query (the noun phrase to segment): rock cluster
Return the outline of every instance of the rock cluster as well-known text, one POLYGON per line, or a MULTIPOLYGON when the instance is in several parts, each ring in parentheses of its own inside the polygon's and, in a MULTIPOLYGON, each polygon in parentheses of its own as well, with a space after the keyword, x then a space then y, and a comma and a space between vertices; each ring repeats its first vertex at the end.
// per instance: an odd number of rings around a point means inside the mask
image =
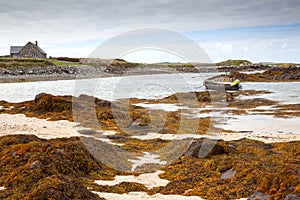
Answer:
POLYGON ((16 76, 21 75, 32 75, 51 74, 76 74, 80 72, 80 71, 79 67, 73 66, 57 66, 39 67, 34 67, 28 68, 20 66, 21 67, 9 68, 0 68, 0 75, 12 75, 16 76))

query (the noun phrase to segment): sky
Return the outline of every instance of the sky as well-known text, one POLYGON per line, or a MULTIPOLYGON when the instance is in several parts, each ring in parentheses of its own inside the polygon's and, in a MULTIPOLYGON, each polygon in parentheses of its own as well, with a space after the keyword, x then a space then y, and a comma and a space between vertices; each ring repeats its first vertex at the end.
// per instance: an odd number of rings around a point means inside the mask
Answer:
MULTIPOLYGON (((165 29, 176 32, 198 44, 208 55, 214 63, 229 59, 245 59, 255 62, 287 62, 300 63, 300 0, 255 0, 251 1, 241 0, 155 0, 151 1, 145 0, 112 0, 108 1, 100 0, 86 0, 82 1, 70 0, 49 0, 45 1, 35 0, 9 1, 0 0, 0 17, 2 21, 0 25, 0 55, 8 55, 10 46, 23 46, 29 41, 38 41, 40 46, 49 56, 56 57, 62 56, 75 57, 89 57, 93 50, 107 41, 125 32, 145 28, 165 29)), ((126 53, 121 57, 130 61, 145 62, 181 62, 180 55, 173 55, 165 51, 151 50, 147 49, 126 53)))

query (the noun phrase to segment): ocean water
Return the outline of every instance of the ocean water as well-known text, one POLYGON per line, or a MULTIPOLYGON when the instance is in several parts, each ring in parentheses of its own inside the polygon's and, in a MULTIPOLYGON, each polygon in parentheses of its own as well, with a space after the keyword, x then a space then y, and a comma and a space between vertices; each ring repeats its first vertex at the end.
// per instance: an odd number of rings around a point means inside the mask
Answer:
MULTIPOLYGON (((91 79, 71 80, 48 81, 34 82, 10 83, 0 83, 0 100, 3 100, 11 102, 20 102, 34 99, 35 95, 43 92, 58 95, 71 95, 78 96, 81 94, 91 95, 102 99, 111 100, 122 98, 134 97, 137 98, 158 98, 167 96, 179 92, 204 91, 203 81, 208 78, 216 75, 219 73, 184 73, 180 74, 166 74, 146 75, 115 77, 91 79)), ((255 98, 266 98, 285 103, 300 103, 300 82, 280 82, 282 83, 259 82, 255 83, 251 82, 244 82, 242 85, 244 90, 266 90, 274 92, 270 94, 258 95, 254 97, 255 98)))

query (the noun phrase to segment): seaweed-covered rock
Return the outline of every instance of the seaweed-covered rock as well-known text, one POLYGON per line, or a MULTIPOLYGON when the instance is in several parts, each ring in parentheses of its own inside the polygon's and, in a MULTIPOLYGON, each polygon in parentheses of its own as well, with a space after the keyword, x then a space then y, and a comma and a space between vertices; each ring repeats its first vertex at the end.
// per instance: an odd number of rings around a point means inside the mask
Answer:
POLYGON ((292 65, 288 65, 285 67, 277 67, 271 68, 262 73, 250 74, 245 74, 237 72, 234 72, 230 73, 228 77, 231 78, 238 79, 242 81, 290 81, 299 81, 300 77, 300 68, 296 67, 292 65))
POLYGON ((216 146, 221 146, 221 151, 217 151, 209 157, 202 158, 197 156, 198 150, 202 140, 197 141, 188 152, 173 163, 163 168, 166 172, 160 175, 160 177, 171 181, 165 188, 156 188, 151 192, 159 192, 165 194, 197 195, 205 199, 238 199, 240 198, 265 199, 271 198, 276 199, 284 199, 288 194, 300 195, 300 181, 298 177, 300 154, 300 142, 295 142, 266 144, 262 142, 245 139, 227 142, 221 141, 216 142, 216 146), (229 178, 225 178, 221 176, 230 171, 229 178), (257 198, 259 196, 264 198, 257 198))
POLYGON ((77 199, 86 200, 84 199, 95 200, 103 199, 105 198, 100 198, 95 194, 91 192, 79 181, 71 177, 58 175, 53 175, 39 180, 35 185, 34 183, 34 187, 24 198, 24 200, 30 200, 49 199, 66 200, 77 199))
POLYGON ((46 140, 29 135, 13 135, 0 137, 0 143, 2 148, 0 150, 0 184, 6 188, 0 195, 0 199, 87 199, 100 199, 85 187, 85 180, 92 180, 92 177, 97 178, 105 177, 107 179, 112 179, 118 172, 107 167, 95 159, 89 152, 82 143, 79 138, 65 138, 46 140))
POLYGON ((190 156, 198 158, 207 158, 216 155, 224 154, 228 153, 230 148, 225 142, 207 139, 202 139, 200 140, 194 141, 190 146, 188 150, 182 155, 186 156, 190 156))

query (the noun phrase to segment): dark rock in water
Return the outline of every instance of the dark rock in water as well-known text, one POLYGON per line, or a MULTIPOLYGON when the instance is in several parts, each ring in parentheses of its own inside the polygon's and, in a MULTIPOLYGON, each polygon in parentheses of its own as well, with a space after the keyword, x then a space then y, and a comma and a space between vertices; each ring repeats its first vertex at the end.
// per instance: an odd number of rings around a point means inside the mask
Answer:
POLYGON ((198 158, 208 158, 215 155, 224 154, 228 153, 230 148, 223 140, 223 142, 214 140, 206 139, 200 139, 202 140, 198 140, 192 143, 189 148, 184 154, 184 156, 190 156, 198 158))
POLYGON ((294 194, 290 194, 288 195, 283 199, 286 200, 300 200, 300 196, 298 196, 294 194))
POLYGON ((247 200, 268 200, 273 197, 271 196, 273 195, 266 195, 263 193, 259 191, 256 191, 255 193, 250 196, 247 200))
POLYGON ((231 169, 228 170, 222 174, 220 178, 223 179, 229 179, 235 176, 236 172, 235 170, 231 169))

